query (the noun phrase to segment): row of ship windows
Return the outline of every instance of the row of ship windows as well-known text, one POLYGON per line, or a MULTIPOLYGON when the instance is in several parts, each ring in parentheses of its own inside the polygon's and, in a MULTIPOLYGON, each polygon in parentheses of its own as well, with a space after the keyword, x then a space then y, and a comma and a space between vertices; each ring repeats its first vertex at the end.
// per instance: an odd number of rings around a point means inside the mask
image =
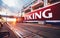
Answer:
MULTIPOLYGON (((23 11, 26 13, 31 12, 31 10, 34 10, 44 7, 44 0, 41 0, 43 1, 34 6, 29 7, 29 8, 23 11)), ((49 5, 60 1, 60 0, 46 0, 48 1, 47 4, 49 5)), ((34 4, 33 3, 33 5, 34 5, 34 4)))

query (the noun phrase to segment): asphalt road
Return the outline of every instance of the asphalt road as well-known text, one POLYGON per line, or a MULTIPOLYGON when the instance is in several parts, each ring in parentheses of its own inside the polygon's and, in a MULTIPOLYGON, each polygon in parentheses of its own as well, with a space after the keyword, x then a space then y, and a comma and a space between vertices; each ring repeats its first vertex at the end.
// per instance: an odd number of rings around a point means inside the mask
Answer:
POLYGON ((15 33, 18 33, 16 34, 22 38, 60 38, 60 28, 59 27, 55 27, 51 25, 42 25, 30 23, 19 23, 11 24, 13 23, 8 23, 15 33))

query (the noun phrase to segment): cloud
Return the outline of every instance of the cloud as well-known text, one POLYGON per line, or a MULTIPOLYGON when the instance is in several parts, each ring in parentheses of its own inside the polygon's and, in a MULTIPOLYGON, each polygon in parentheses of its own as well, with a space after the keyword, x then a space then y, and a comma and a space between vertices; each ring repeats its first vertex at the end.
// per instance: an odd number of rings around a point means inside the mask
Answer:
POLYGON ((15 6, 17 2, 15 1, 17 0, 2 0, 4 3, 10 7, 13 6, 15 6))

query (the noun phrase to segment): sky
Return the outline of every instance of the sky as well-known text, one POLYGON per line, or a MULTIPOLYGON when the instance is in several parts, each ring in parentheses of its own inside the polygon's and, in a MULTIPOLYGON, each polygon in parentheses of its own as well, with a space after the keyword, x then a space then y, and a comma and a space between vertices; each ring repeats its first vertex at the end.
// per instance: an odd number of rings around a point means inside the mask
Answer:
MULTIPOLYGON (((18 14, 16 13, 20 12, 20 11, 23 7, 24 6, 25 6, 32 2, 32 0, 0 0, 0 15, 12 15, 17 16, 18 14)), ((12 19, 8 18, 7 17, 8 21, 11 21, 15 19, 12 19)), ((4 18, 5 20, 7 19, 5 18, 4 18)), ((21 15, 21 14, 20 13, 20 15, 21 15)))
POLYGON ((8 9, 12 12, 14 13, 19 11, 23 8, 24 4, 25 6, 32 2, 32 0, 0 0, 0 7, 3 7, 4 9, 4 7, 8 9))

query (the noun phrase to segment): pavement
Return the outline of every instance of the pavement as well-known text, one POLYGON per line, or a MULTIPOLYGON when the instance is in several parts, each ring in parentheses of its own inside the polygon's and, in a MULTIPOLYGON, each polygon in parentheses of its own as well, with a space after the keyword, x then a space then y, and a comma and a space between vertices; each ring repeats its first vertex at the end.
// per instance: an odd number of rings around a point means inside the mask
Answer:
POLYGON ((11 29, 7 27, 9 25, 5 23, 4 22, 2 29, 1 27, 0 32, 9 32, 10 34, 11 35, 7 38, 17 38, 17 37, 11 29))
POLYGON ((13 23, 8 23, 10 27, 11 28, 12 28, 15 33, 22 38, 60 38, 60 28, 58 27, 53 26, 49 24, 45 25, 36 24, 30 23, 19 23, 11 24, 13 23))

